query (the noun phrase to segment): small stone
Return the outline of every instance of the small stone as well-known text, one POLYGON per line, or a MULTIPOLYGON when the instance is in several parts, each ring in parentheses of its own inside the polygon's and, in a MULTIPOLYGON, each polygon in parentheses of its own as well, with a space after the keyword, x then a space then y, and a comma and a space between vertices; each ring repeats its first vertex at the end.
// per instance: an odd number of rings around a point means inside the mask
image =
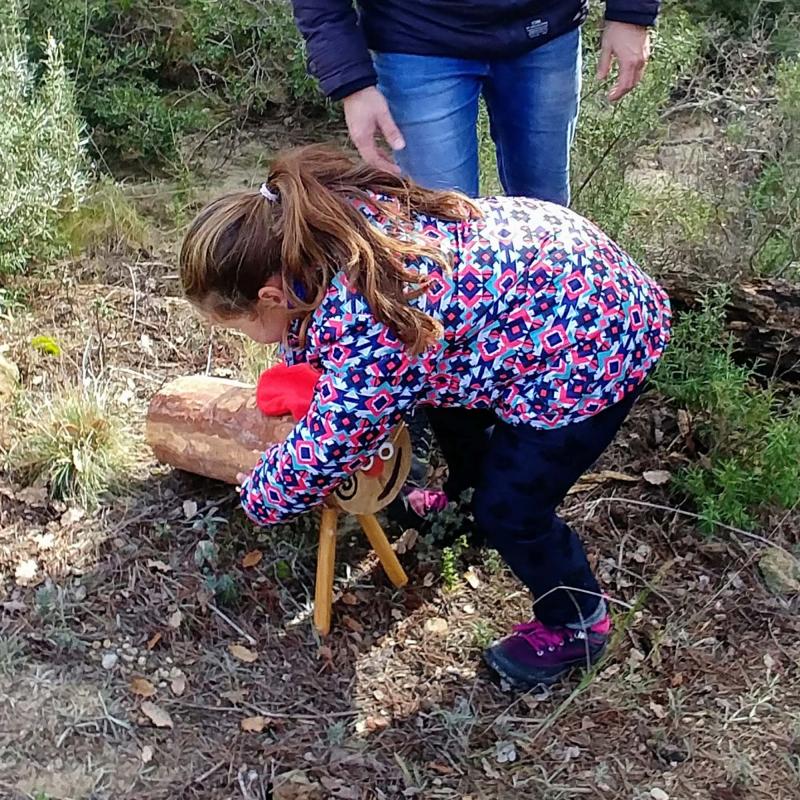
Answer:
POLYGON ((99 641, 93 641, 91 645, 92 649, 97 650, 101 649, 102 645, 103 644, 99 641))
POLYGON ((800 564, 797 559, 785 550, 774 547, 766 550, 759 559, 759 569, 768 589, 775 594, 782 595, 792 595, 800 593, 800 564))
POLYGON ((74 600, 77 602, 81 602, 86 599, 87 595, 87 588, 83 585, 79 585, 74 592, 74 600))
POLYGON ((654 800, 670 800, 669 795, 662 788, 655 787, 650 790, 650 797, 654 800))
POLYGON ((140 666, 145 666, 146 664, 146 660, 147 660, 145 656, 140 656, 137 660, 137 665, 140 666))
POLYGON ((132 664, 135 660, 134 656, 128 653, 122 653, 121 657, 122 657, 123 661, 128 664, 132 664))
POLYGON ((112 643, 110 639, 105 639, 102 644, 104 648, 108 649, 112 647, 112 643))
POLYGON ((118 661, 118 657, 116 653, 111 652, 103 655, 101 662, 102 668, 108 670, 112 670, 116 666, 118 661))

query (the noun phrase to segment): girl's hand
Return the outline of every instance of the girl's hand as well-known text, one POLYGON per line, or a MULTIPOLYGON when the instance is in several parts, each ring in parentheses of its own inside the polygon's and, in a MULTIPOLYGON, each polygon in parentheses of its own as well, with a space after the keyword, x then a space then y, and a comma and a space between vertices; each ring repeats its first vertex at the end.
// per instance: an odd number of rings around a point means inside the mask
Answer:
POLYGON ((237 490, 247 481, 250 476, 246 473, 237 473, 236 479, 237 483, 237 490))

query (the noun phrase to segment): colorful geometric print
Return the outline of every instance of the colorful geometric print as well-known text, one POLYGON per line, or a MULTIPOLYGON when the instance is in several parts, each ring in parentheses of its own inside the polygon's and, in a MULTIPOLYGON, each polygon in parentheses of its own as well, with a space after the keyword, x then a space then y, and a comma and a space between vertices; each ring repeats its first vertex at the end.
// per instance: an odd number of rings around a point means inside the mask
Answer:
MULTIPOLYGON (((267 450, 240 492, 244 509, 254 522, 273 525, 321 502, 345 478, 374 455, 390 430, 419 405, 492 409, 502 420, 542 428, 558 428, 591 416, 620 401, 640 385, 663 352, 670 335, 670 306, 666 293, 594 225, 566 208, 524 198, 488 198, 477 201, 484 217, 456 223, 420 215, 414 228, 452 257, 452 272, 444 272, 428 258, 407 265, 430 277, 430 290, 414 304, 443 323, 444 338, 421 355, 411 356, 395 335, 372 315, 364 297, 350 288, 340 272, 311 319, 304 348, 299 348, 295 331, 290 331, 284 357, 289 364, 306 361, 322 371, 311 407, 286 441, 267 450)), ((355 205, 376 225, 389 228, 378 209, 361 201, 355 205)))

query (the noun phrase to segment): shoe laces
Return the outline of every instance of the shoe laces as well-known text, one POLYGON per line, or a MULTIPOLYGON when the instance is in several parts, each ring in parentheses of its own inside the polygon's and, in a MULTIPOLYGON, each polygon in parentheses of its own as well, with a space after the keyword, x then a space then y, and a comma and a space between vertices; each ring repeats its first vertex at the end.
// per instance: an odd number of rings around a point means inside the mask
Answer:
POLYGON ((574 638, 584 638, 585 634, 581 631, 573 631, 567 628, 559 627, 552 628, 544 625, 540 620, 530 620, 532 621, 515 625, 513 629, 514 633, 520 636, 537 651, 537 654, 542 655, 546 651, 552 651, 562 646, 565 642, 574 638))

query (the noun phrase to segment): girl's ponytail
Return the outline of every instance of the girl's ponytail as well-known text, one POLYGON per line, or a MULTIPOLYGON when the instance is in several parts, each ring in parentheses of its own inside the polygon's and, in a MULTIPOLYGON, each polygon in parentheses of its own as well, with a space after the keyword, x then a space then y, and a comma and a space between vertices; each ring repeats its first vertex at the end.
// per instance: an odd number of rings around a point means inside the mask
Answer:
POLYGON ((210 300, 216 313, 237 314, 256 303, 259 289, 278 271, 292 311, 304 319, 302 333, 336 273, 344 270, 352 287, 363 294, 376 318, 388 325, 412 352, 419 353, 442 334, 439 326, 431 317, 409 305, 409 300, 425 292, 424 278, 406 267, 406 260, 426 255, 447 268, 444 255, 413 230, 413 213, 421 213, 454 221, 478 215, 477 209, 464 195, 426 190, 401 177, 369 167, 337 149, 314 145, 285 152, 276 159, 264 185, 258 190, 227 195, 204 209, 192 225, 181 250, 181 272, 188 298, 207 306, 210 300), (388 223, 387 233, 371 223, 351 202, 356 197, 377 208, 388 223))

